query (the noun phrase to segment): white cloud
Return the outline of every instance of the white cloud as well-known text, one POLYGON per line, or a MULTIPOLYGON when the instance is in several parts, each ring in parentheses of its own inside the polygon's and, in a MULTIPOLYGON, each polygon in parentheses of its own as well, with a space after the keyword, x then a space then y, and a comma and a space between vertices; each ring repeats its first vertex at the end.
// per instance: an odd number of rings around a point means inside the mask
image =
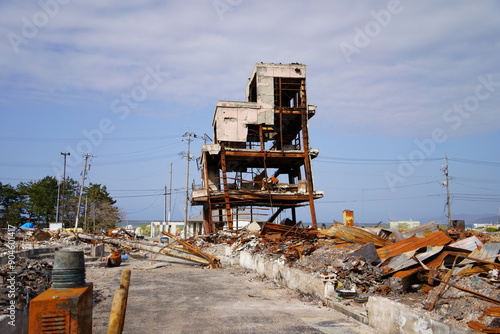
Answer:
MULTIPOLYGON (((2 55, 0 84, 7 89, 0 93, 0 101, 20 99, 44 100, 53 103, 79 103, 94 100, 106 106, 119 94, 128 91, 140 82, 147 66, 158 66, 169 74, 168 79, 147 98, 164 105, 166 110, 176 110, 195 105, 199 108, 212 109, 217 99, 243 99, 246 80, 255 62, 302 62, 309 66, 309 102, 317 104, 322 124, 350 132, 360 129, 369 133, 402 136, 425 136, 432 127, 443 126, 442 116, 446 109, 473 93, 478 77, 499 72, 497 58, 500 48, 497 38, 500 28, 498 19, 499 5, 496 1, 470 2, 466 1, 420 2, 401 1, 402 11, 392 17, 391 22, 347 63, 338 47, 341 42, 353 43, 356 27, 363 29, 368 22, 375 19, 370 12, 386 9, 387 3, 370 4, 360 1, 336 3, 325 1, 245 1, 226 12, 221 20, 210 1, 186 2, 152 2, 128 4, 118 1, 93 3, 75 0, 61 6, 57 14, 15 53, 6 37, 0 43, 2 55)), ((496 112, 500 101, 500 88, 453 135, 481 133, 498 129, 500 114, 496 112)), ((23 17, 31 18, 41 9, 37 3, 21 6, 14 2, 0 4, 4 28, 0 31, 5 37, 10 31, 22 35, 23 17)))

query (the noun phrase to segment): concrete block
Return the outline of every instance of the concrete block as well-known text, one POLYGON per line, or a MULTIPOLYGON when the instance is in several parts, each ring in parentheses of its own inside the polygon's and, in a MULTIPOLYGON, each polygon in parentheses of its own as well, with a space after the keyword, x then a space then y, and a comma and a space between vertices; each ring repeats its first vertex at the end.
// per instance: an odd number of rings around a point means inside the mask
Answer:
POLYGON ((391 334, 462 334, 471 332, 453 328, 445 324, 432 319, 424 314, 420 314, 411 309, 406 306, 383 297, 373 296, 369 298, 367 306, 368 310, 368 324, 372 327, 379 330, 384 333, 391 334))
POLYGON ((103 257, 105 245, 103 244, 99 244, 95 245, 92 245, 91 251, 90 252, 90 256, 93 257, 98 258, 103 257))

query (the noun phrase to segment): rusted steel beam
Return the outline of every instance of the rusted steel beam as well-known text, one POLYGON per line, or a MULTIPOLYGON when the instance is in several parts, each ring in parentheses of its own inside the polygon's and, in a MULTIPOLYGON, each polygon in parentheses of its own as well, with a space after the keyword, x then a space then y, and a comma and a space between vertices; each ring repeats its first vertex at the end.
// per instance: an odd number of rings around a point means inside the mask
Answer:
POLYGON ((201 264, 212 266, 210 261, 202 257, 193 254, 187 251, 182 251, 170 248, 157 245, 145 244, 147 243, 120 239, 122 238, 99 237, 94 235, 79 233, 79 237, 82 239, 100 241, 100 242, 109 243, 119 247, 124 244, 130 247, 154 253, 160 253, 169 256, 201 264))
POLYGON ((476 296, 487 301, 500 305, 500 300, 495 299, 490 297, 471 290, 453 284, 437 278, 434 278, 432 279, 455 288, 462 291, 467 292, 476 296))
POLYGON ((226 211, 227 219, 228 223, 227 224, 229 229, 233 229, 233 221, 232 217, 231 206, 229 196, 229 190, 227 182, 227 175, 226 156, 226 152, 225 147, 223 143, 221 143, 221 154, 220 152, 221 158, 221 166, 223 183, 224 195, 225 213, 226 211))
POLYGON ((500 328, 496 327, 488 327, 481 323, 477 321, 469 321, 467 324, 468 326, 476 331, 483 333, 490 333, 495 334, 500 333, 500 328))
POLYGON ((281 207, 277 209, 275 213, 268 218, 267 221, 268 222, 272 223, 281 213, 284 209, 285 208, 281 207))
POLYGON ((198 248, 183 240, 167 232, 163 231, 161 233, 173 239, 185 247, 189 250, 189 252, 206 260, 209 262, 211 268, 215 268, 220 267, 220 259, 212 255, 203 252, 198 248))
MULTIPOLYGON (((428 306, 427 310, 431 312, 434 308, 437 302, 445 291, 447 286, 446 284, 442 284, 444 285, 441 287, 432 303, 428 306)), ((449 270, 446 274, 444 278, 443 277, 443 282, 448 282, 452 275, 453 270, 449 270)))
POLYGON ((485 316, 500 317, 500 307, 497 307, 493 306, 483 311, 483 313, 485 316))
POLYGON ((264 158, 265 154, 268 159, 278 158, 282 159, 284 158, 297 159, 301 159, 304 157, 304 153, 300 152, 292 151, 253 151, 254 152, 248 151, 239 151, 227 149, 225 154, 229 157, 239 157, 246 158, 244 157, 264 158))
POLYGON ((302 223, 298 223, 294 226, 290 226, 279 224, 274 224, 266 221, 262 228, 260 233, 261 235, 274 234, 280 234, 285 235, 291 231, 295 231, 295 233, 299 235, 313 238, 317 236, 319 230, 311 228, 299 228, 296 226, 302 223))
POLYGON ((309 155, 309 137, 307 120, 307 116, 304 112, 301 117, 301 121, 303 145, 303 150, 306 155, 304 158, 304 167, 307 186, 307 191, 309 198, 309 203, 311 219, 312 224, 313 228, 317 228, 317 220, 316 216, 314 198, 313 194, 314 192, 312 172, 312 168, 311 159, 309 155))

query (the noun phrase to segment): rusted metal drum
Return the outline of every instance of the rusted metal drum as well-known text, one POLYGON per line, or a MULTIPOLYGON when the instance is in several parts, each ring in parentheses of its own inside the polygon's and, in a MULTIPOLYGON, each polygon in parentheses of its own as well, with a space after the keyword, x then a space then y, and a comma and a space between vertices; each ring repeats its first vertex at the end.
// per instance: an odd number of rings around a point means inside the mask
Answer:
POLYGON ((83 251, 62 250, 55 252, 54 265, 52 275, 52 281, 53 279, 52 288, 55 289, 63 289, 85 287, 85 264, 83 251))

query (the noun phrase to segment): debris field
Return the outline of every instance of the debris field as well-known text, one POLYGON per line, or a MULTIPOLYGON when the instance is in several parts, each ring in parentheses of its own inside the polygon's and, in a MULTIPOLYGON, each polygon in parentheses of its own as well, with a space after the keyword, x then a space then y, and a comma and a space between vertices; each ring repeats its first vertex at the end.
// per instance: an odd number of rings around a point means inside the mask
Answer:
POLYGON ((499 236, 471 231, 439 230, 435 223, 431 222, 405 231, 390 230, 381 228, 362 228, 337 224, 328 229, 318 230, 302 227, 300 223, 293 226, 265 223, 258 233, 250 233, 244 229, 234 232, 226 231, 200 237, 194 241, 197 246, 208 251, 214 243, 229 244, 235 257, 241 251, 263 254, 273 260, 311 273, 333 283, 336 294, 333 298, 341 302, 364 302, 371 296, 380 295, 405 304, 428 314, 433 318, 455 327, 470 328, 487 333, 500 333, 500 296, 498 288, 500 272, 499 253, 500 249, 499 236))
MULTIPOLYGON (((182 241, 171 235, 171 241, 168 245, 137 240, 125 235, 105 236, 82 234, 55 234, 51 232, 47 234, 34 233, 29 237, 19 236, 25 245, 47 247, 57 244, 61 246, 87 247, 91 244, 106 243, 109 253, 118 250, 124 255, 136 256, 149 252, 175 256, 164 250, 174 249, 189 255, 187 259, 217 269, 223 256, 237 257, 241 251, 263 254, 270 260, 311 273, 333 284, 335 288, 335 295, 328 297, 342 303, 362 304, 371 296, 380 295, 408 305, 454 327, 471 328, 479 332, 490 333, 500 332, 500 298, 498 287, 500 280, 500 236, 462 230, 441 230, 432 222, 404 231, 391 230, 382 228, 362 228, 337 224, 327 229, 304 228, 301 223, 290 226, 265 222, 260 229, 221 230, 182 241), (37 235, 44 237, 39 241, 35 240, 37 235), (230 254, 225 250, 228 246, 231 250, 230 254)), ((51 261, 20 258, 16 268, 17 275, 16 288, 19 292, 16 306, 21 307, 50 286, 51 261)), ((6 280, 8 268, 4 265, 0 270, 0 288, 3 292, 8 284, 6 280)), ((96 289, 94 302, 98 302, 102 297, 96 289)), ((6 302, 5 298, 0 298, 0 305, 6 302)))

